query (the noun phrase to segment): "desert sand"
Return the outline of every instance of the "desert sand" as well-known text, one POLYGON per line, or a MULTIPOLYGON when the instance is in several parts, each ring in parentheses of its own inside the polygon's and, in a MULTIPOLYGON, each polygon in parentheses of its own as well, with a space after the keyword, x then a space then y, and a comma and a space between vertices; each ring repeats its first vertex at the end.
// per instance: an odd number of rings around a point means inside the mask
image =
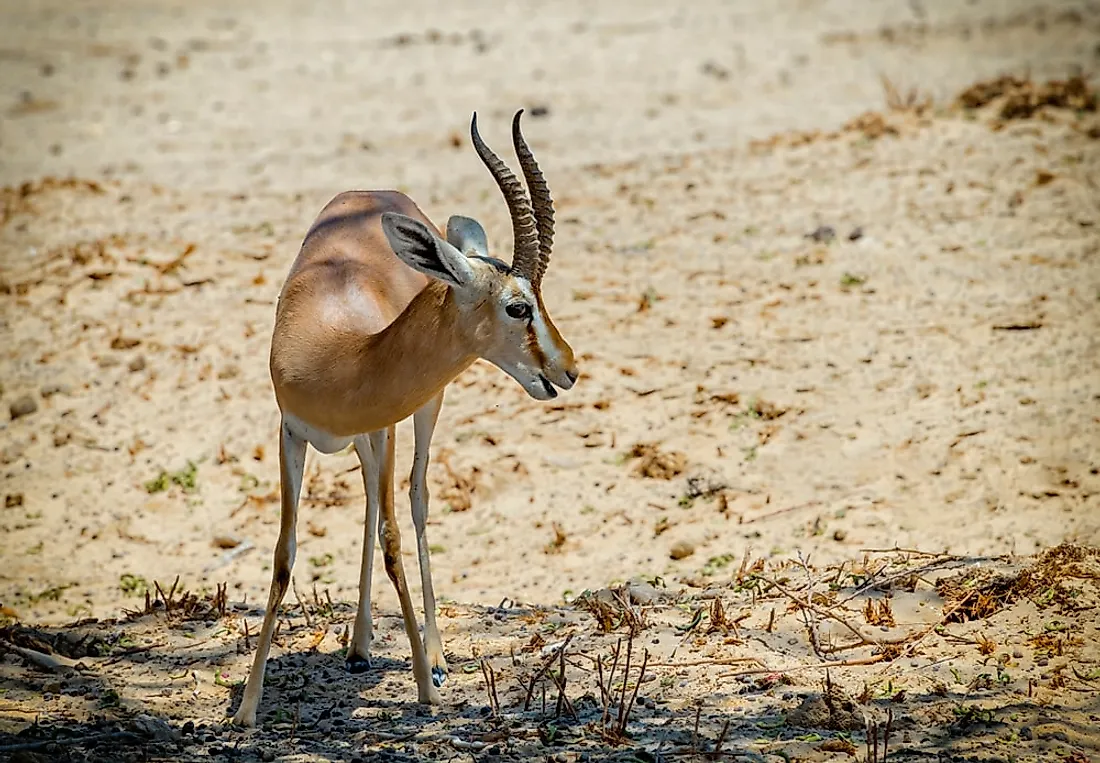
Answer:
MULTIPOLYGON (((29 760, 208 759, 230 749, 266 759, 690 759, 709 754, 809 760, 866 756, 867 722, 891 723, 890 759, 1085 760, 1100 755, 1100 650, 1096 646, 1100 530, 1100 124, 1093 81, 1074 77, 1100 63, 1100 12, 1093 4, 1002 2, 551 3, 382 4, 45 2, 8 2, 0 12, 0 471, 5 508, 0 509, 0 753, 29 760), (266 366, 275 297, 307 227, 331 196, 351 188, 400 188, 439 223, 452 213, 478 217, 505 259, 510 238, 506 207, 468 143, 468 121, 476 109, 483 136, 506 157, 510 116, 519 107, 557 203, 558 231, 544 301, 581 360, 579 384, 550 404, 533 401, 499 369, 479 361, 450 386, 432 449, 430 542, 450 677, 440 709, 418 709, 396 597, 376 559, 377 666, 364 677, 345 674, 340 650, 354 613, 364 497, 355 454, 308 457, 296 566, 257 731, 224 728, 251 658, 278 528, 277 412, 266 366), (600 687, 594 666, 620 644, 651 650, 646 674, 635 652, 622 697, 600 687), (807 718, 806 704, 840 695, 852 718, 807 718), (565 689, 539 671, 568 638, 565 689)), ((419 579, 404 482, 398 497, 409 579, 419 579)), ((398 429, 399 479, 411 464, 411 425, 398 429)))

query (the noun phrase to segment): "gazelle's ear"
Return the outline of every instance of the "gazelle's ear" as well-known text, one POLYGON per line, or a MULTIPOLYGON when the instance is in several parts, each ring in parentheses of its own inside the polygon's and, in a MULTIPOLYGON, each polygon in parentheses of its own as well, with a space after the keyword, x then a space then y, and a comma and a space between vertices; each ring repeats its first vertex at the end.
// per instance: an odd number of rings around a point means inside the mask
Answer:
POLYGON ((465 255, 455 247, 440 238, 421 221, 394 212, 386 212, 381 215, 381 226, 395 254, 406 264, 420 272, 456 287, 464 286, 474 278, 473 270, 465 255))
POLYGON ((475 256, 488 257, 488 252, 487 236, 481 224, 477 220, 464 216, 456 215, 450 217, 447 224, 447 241, 468 256, 475 256))

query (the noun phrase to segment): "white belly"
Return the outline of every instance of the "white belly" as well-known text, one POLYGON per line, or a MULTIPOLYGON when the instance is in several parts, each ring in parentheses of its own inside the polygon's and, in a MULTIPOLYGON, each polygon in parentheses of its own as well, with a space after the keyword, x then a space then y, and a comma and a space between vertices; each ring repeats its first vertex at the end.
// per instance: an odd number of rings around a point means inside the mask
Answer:
POLYGON ((354 437, 343 437, 335 436, 314 427, 306 423, 292 414, 284 412, 283 417, 286 425, 294 436, 307 441, 311 445, 319 452, 325 454, 335 454, 353 443, 354 437))

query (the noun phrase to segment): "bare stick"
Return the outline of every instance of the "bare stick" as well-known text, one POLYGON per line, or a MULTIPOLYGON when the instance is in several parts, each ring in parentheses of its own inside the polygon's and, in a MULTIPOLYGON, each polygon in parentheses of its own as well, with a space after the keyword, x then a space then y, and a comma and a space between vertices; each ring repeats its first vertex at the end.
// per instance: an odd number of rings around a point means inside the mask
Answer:
POLYGON ((0 746, 0 753, 7 753, 36 750, 52 746, 70 746, 110 740, 138 741, 139 736, 131 732, 111 732, 72 737, 61 739, 50 739, 4 746, 0 746))
MULTIPOLYGON (((533 696, 535 686, 539 678, 545 675, 550 666, 558 655, 552 653, 550 656, 536 672, 531 676, 524 703, 524 711, 529 709, 530 702, 533 696)), ((560 649, 564 651, 572 639, 574 634, 570 633, 564 640, 560 649)))
POLYGON ((885 763, 888 755, 888 747, 890 735, 892 729, 893 717, 893 712, 892 708, 887 708, 887 719, 884 731, 883 748, 883 762, 885 763))
POLYGON ((292 576, 292 588, 297 602, 304 616, 306 623, 309 628, 313 627, 312 617, 303 603, 300 596, 297 588, 295 579, 292 576))
POLYGON ((696 707, 692 735, 692 751, 698 751, 698 731, 702 706, 702 702, 696 705, 696 707))
POLYGON ((728 718, 725 721, 716 741, 714 750, 713 750, 712 755, 717 756, 721 754, 725 738, 730 722, 728 718))
POLYGON ((783 675, 810 670, 870 665, 888 659, 886 654, 878 654, 867 658, 843 661, 838 661, 812 665, 806 665, 785 669, 772 669, 764 668, 718 674, 717 678, 731 678, 754 675, 771 674, 783 675))
POLYGON ((660 668, 664 667, 671 668, 718 665, 729 665, 745 663, 751 663, 760 664, 759 659, 752 657, 742 657, 738 658, 726 658, 704 659, 679 662, 657 663, 652 663, 649 667, 660 668))
POLYGON ((624 665, 624 675, 618 713, 617 728, 621 729, 625 728, 625 721, 623 717, 625 706, 625 701, 627 686, 629 679, 633 640, 633 633, 628 637, 626 657, 624 665))
POLYGON ((636 700, 640 685, 644 676, 648 660, 648 650, 643 648, 643 661, 629 703, 623 716, 623 722, 620 731, 620 735, 625 734, 626 729, 626 725, 629 721, 630 714, 636 700))

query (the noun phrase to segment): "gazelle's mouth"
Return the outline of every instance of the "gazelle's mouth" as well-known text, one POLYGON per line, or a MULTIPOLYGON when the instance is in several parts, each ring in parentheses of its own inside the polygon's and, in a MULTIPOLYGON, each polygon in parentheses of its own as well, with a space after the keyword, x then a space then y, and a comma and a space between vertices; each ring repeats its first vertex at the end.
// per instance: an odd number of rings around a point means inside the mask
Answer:
POLYGON ((540 373, 537 378, 541 383, 549 399, 557 398, 558 393, 554 386, 551 383, 546 376, 540 373))

